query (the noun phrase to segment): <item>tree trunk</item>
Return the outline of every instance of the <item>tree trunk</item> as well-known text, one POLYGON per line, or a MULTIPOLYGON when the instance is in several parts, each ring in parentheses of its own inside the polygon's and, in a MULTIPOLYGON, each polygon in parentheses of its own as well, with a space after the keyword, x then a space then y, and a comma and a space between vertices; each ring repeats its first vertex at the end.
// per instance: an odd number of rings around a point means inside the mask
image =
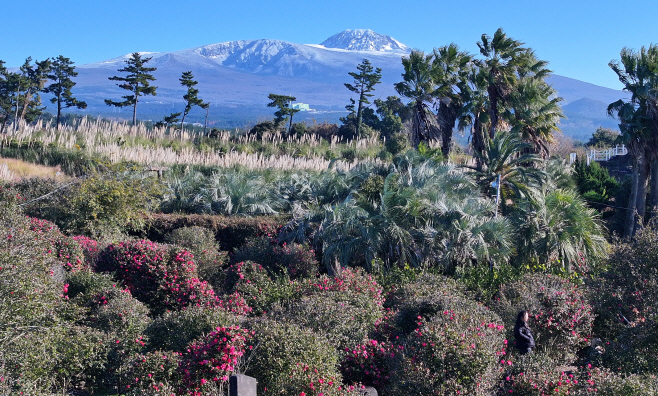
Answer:
POLYGON ((135 97, 135 102, 133 108, 133 126, 136 126, 136 113, 137 101, 137 97, 135 97))
POLYGON ((183 116, 181 120, 181 141, 183 137, 183 126, 184 120, 186 116, 187 113, 185 112, 184 111, 183 116))
POLYGON ((437 117, 441 135, 442 145, 441 149, 444 159, 447 160, 450 152, 452 141, 453 131, 456 120, 456 109, 450 104, 446 104, 441 102, 439 106, 437 117))
POLYGON ((646 157, 642 156, 641 162, 639 167, 638 180, 637 200, 636 205, 637 216, 635 220, 635 224, 634 233, 641 229, 644 223, 646 211, 647 183, 648 178, 649 174, 649 164, 646 157))
POLYGON ((654 217, 658 217, 658 160, 654 160, 651 162, 650 179, 650 201, 649 205, 650 209, 650 219, 653 219, 654 217))
POLYGON ((636 209, 638 193, 639 175, 639 165, 640 159, 636 156, 634 159, 633 167, 632 184, 630 196, 628 202, 628 207, 626 213, 625 223, 624 230, 624 238, 632 238, 634 234, 636 221, 635 222, 636 214, 636 209))
POLYGON ((205 136, 207 128, 208 119, 210 103, 208 103, 206 109, 206 113, 204 127, 204 136, 205 136))
POLYGON ((57 111, 56 126, 56 130, 59 130, 60 121, 61 113, 61 94, 58 94, 57 105, 58 106, 57 111))

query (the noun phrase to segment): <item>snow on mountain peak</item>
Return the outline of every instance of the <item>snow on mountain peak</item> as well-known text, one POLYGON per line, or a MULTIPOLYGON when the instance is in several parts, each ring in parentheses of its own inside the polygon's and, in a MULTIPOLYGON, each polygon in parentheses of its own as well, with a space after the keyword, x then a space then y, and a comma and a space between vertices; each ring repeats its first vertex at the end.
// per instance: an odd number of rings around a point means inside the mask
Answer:
POLYGON ((320 44, 326 48, 334 48, 355 51, 401 51, 408 52, 410 48, 389 36, 385 35, 379 34, 369 29, 348 29, 332 36, 320 44))

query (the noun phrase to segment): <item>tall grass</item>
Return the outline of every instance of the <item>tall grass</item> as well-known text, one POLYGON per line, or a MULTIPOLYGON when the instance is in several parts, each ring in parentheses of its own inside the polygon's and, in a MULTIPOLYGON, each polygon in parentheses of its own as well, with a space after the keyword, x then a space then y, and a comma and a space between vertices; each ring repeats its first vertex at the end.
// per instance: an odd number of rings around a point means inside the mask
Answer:
POLYGON ((136 126, 121 122, 84 118, 72 125, 64 125, 58 130, 40 121, 32 125, 22 123, 7 127, 7 133, 0 137, 0 148, 38 149, 61 148, 73 152, 79 151, 90 157, 104 157, 113 163, 129 161, 149 166, 163 166, 181 164, 226 167, 241 166, 251 169, 298 169, 319 170, 326 169, 331 165, 347 170, 362 162, 382 162, 374 157, 381 151, 382 143, 377 136, 353 140, 344 140, 336 136, 327 141, 314 134, 289 136, 279 133, 265 133, 259 138, 253 134, 236 134, 225 130, 212 137, 164 128, 147 128, 143 123, 136 126))

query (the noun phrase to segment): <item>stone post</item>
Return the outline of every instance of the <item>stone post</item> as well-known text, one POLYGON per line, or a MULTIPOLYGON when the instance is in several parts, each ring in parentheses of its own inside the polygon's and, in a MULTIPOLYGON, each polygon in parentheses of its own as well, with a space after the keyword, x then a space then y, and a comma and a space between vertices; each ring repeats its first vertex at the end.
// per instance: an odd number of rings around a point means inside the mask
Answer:
POLYGON ((239 374, 235 374, 230 377, 229 386, 229 396, 257 396, 257 383, 256 379, 245 375, 239 374))

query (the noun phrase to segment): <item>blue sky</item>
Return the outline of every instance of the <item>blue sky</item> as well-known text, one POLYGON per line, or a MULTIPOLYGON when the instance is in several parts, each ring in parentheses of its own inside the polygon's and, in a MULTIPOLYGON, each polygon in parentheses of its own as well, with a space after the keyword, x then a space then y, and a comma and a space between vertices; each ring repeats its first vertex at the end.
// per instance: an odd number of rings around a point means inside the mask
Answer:
POLYGON ((539 2, 531 0, 519 1, 455 1, 371 0, 349 1, 299 0, 290 2, 259 0, 226 1, 220 0, 33 0, 10 1, 5 0, 1 6, 3 39, 0 43, 0 58, 10 66, 19 66, 28 55, 40 60, 62 54, 78 64, 95 62, 137 51, 172 51, 232 40, 269 38, 301 43, 319 43, 335 33, 352 28, 365 28, 389 35, 412 47, 426 51, 453 42, 472 52, 477 52, 476 43, 484 32, 491 35, 500 27, 509 35, 533 48, 541 59, 548 60, 554 73, 599 85, 620 89, 621 85, 607 65, 610 60, 617 58, 622 47, 638 48, 658 40, 655 18, 658 13, 658 1, 636 1, 582 0, 539 2))

